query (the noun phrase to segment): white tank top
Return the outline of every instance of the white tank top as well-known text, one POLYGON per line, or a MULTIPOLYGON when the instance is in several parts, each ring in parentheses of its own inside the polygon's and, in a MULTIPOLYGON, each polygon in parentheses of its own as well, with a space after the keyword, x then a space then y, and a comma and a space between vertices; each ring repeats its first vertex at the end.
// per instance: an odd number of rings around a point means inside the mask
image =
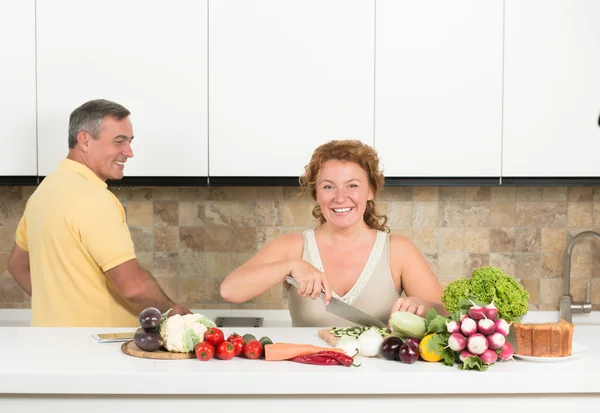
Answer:
MULTIPOLYGON (((333 296, 380 320, 387 325, 393 304, 400 296, 394 284, 390 264, 389 234, 382 231, 377 231, 376 240, 367 262, 355 284, 344 296, 340 296, 333 292, 333 296)), ((304 327, 355 326, 355 324, 327 312, 323 300, 319 298, 314 300, 300 296, 293 286, 288 291, 288 305, 293 327, 304 327)), ((302 258, 320 271, 324 271, 313 228, 303 232, 304 244, 302 258)))

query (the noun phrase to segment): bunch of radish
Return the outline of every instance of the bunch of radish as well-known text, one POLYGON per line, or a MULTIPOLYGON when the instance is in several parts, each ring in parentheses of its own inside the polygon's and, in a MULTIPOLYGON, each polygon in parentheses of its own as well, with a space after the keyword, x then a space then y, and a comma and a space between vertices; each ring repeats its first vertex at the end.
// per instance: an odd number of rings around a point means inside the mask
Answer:
POLYGON ((509 333, 510 324, 503 319, 497 318, 498 312, 492 301, 492 303, 482 307, 475 304, 469 308, 468 313, 462 315, 458 321, 451 321, 447 323, 447 330, 450 335, 448 339, 448 347, 459 355, 460 360, 464 362, 467 357, 479 357, 483 364, 489 365, 495 363, 498 359, 503 360, 512 360, 513 352, 512 346, 506 341, 506 337, 509 333))

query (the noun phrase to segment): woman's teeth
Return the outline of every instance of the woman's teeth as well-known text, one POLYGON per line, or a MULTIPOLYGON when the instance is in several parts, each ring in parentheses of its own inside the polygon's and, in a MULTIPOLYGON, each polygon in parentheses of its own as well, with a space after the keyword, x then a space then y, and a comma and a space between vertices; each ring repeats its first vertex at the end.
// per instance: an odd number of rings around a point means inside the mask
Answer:
POLYGON ((353 208, 339 208, 335 209, 334 207, 334 212, 339 213, 344 213, 349 211, 353 208))

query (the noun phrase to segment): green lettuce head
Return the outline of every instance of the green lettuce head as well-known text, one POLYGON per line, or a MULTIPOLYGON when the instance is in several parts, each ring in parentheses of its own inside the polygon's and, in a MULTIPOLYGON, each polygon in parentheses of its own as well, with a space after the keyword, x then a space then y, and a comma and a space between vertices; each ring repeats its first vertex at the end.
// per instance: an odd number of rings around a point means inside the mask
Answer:
POLYGON ((529 293, 512 277, 503 273, 500 269, 490 266, 478 268, 474 271, 471 278, 462 278, 454 281, 447 285, 442 296, 442 300, 447 310, 453 312, 459 309, 465 310, 471 305, 470 300, 479 305, 487 305, 493 301, 498 311, 498 317, 510 322, 518 320, 528 312, 529 293))

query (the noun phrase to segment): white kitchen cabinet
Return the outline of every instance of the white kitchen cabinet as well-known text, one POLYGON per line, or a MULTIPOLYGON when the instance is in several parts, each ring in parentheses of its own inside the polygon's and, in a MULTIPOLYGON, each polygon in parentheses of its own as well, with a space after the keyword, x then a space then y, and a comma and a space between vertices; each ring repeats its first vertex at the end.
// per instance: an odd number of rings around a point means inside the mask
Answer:
POLYGON ((118 102, 130 110, 135 139, 132 146, 134 155, 125 168, 125 176, 208 176, 207 134, 207 0, 173 0, 167 3, 157 0, 37 0, 37 58, 38 80, 39 147, 39 173, 44 176, 55 169, 68 151, 67 137, 69 116, 72 110, 88 100, 103 98, 118 102))
POLYGON ((316 147, 332 139, 357 139, 373 145, 374 59, 374 0, 220 0, 209 2, 209 130, 210 142, 209 171, 211 176, 238 177, 250 176, 279 177, 301 175, 316 147))
POLYGON ((2 62, 0 69, 0 176, 33 176, 37 175, 36 152, 36 127, 35 56, 35 0, 0 0, 0 54, 2 62))
POLYGON ((504 100, 503 175, 513 177, 594 177, 600 175, 600 129, 597 124, 600 113, 600 2, 596 0, 506 0, 505 35, 504 100))
POLYGON ((397 0, 378 0, 376 12, 376 37, 375 146, 383 162, 385 175, 391 177, 500 177, 501 169, 503 0, 433 0, 429 1, 397 0))

